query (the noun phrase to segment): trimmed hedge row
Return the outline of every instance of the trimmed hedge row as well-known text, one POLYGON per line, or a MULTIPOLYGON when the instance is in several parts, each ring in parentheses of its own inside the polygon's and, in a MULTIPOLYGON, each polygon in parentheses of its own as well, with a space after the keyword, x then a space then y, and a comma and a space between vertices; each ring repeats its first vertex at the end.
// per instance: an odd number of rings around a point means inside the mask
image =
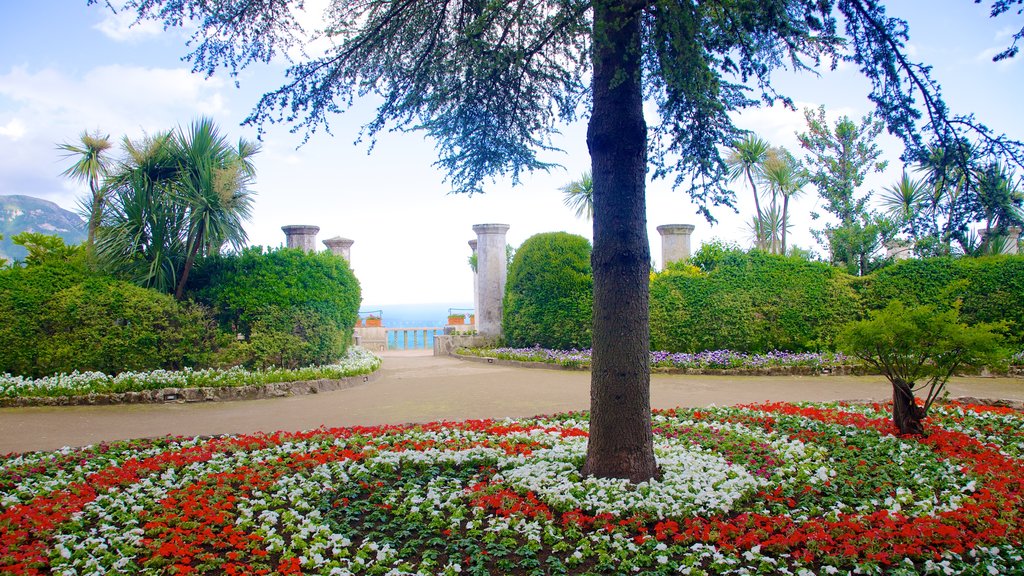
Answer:
MULTIPOLYGON (((994 256, 956 259, 947 257, 904 260, 860 278, 823 263, 712 244, 703 246, 688 263, 670 264, 664 272, 652 275, 650 288, 651 344, 653 350, 694 353, 712 349, 754 353, 784 350, 795 352, 833 350, 835 337, 846 323, 863 318, 868 310, 882 309, 893 299, 909 304, 931 304, 941 309, 959 303, 963 323, 1005 322, 1008 348, 1024 349, 1024 256, 994 256)), ((537 235, 526 241, 514 261, 506 291, 504 329, 509 346, 536 346, 555 349, 586 348, 590 343, 592 279, 589 264, 590 244, 581 237, 559 233, 537 235)))
POLYGON ((295 367, 335 362, 348 348, 360 300, 360 285, 344 260, 328 253, 312 254, 286 249, 268 251, 256 247, 240 254, 211 258, 196 267, 189 295, 196 301, 179 302, 170 296, 92 271, 82 256, 45 258, 25 266, 0 270, 0 372, 36 378, 62 372, 96 371, 108 374, 166 369, 244 366, 248 368, 295 367))
POLYGON ((802 351, 827 349, 843 324, 857 318, 857 297, 846 274, 827 264, 757 252, 745 253, 738 250, 725 250, 710 259, 704 253, 699 261, 708 270, 686 265, 670 265, 667 270, 651 278, 651 349, 673 352, 694 352, 725 349, 756 353, 774 350, 802 351))
POLYGON ((177 302, 173 297, 108 277, 89 274, 80 264, 50 262, 39 266, 6 269, 0 273, 0 372, 26 376, 39 377, 59 372, 98 371, 110 374, 128 370, 176 369, 185 366, 203 366, 209 361, 215 336, 212 320, 199 305, 177 302))

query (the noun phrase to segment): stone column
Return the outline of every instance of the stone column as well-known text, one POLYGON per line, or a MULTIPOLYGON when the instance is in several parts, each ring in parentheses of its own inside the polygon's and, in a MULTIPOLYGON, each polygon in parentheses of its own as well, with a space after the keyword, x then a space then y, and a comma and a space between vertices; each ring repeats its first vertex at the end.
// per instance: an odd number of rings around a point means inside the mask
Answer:
POLYGON ((354 243, 353 240, 337 236, 323 241, 324 244, 330 249, 333 254, 341 257, 351 264, 350 251, 351 247, 354 243))
POLYGON ((316 252, 316 236, 320 229, 317 225, 289 225, 281 228, 286 235, 286 248, 297 248, 309 252, 316 252))
MULTIPOLYGON (((477 269, 473 269, 473 294, 474 300, 473 304, 474 308, 474 319, 479 310, 478 279, 479 258, 477 261, 477 269)), ((477 249, 478 241, 474 239, 468 241, 473 256, 478 256, 477 249)), ((476 324, 476 320, 474 320, 474 324, 476 324)))
POLYGON ((896 261, 909 259, 912 255, 912 249, 907 241, 899 239, 894 239, 884 244, 886 255, 896 261))
POLYGON ((1019 253, 1019 243, 1022 230, 1020 227, 1015 226, 1007 227, 1007 237, 1006 244, 1004 248, 1004 253, 1014 255, 1019 253))
POLYGON ((511 226, 504 224, 480 224, 472 226, 477 235, 477 253, 478 257, 477 276, 476 320, 478 333, 485 338, 496 338, 501 336, 504 291, 507 271, 506 266, 506 233, 511 226))
POLYGON ((670 224, 657 227, 657 231, 661 234, 662 240, 662 269, 666 268, 669 263, 687 259, 691 256, 691 246, 690 241, 692 232, 696 229, 694 225, 680 224, 670 224))

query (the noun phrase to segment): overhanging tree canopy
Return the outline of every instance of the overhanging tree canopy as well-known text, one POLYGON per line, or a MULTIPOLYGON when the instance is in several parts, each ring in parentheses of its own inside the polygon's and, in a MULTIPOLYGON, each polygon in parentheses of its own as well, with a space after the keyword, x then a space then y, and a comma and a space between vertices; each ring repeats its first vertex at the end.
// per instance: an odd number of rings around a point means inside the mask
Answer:
MULTIPOLYGON (((315 34, 331 45, 321 54, 296 57, 284 86, 262 97, 247 121, 258 126, 284 121, 309 136, 362 95, 376 94, 382 102, 364 132, 371 138, 381 129, 422 130, 437 142, 440 163, 456 191, 477 192, 484 180, 508 173, 516 181, 522 172, 551 167, 541 155, 551 150, 551 136, 560 124, 589 114, 588 145, 591 154, 594 192, 594 308, 591 434, 584 472, 641 481, 656 475, 650 423, 648 349, 648 292, 649 250, 645 218, 645 181, 649 165, 656 176, 674 175, 709 220, 712 206, 733 204, 722 151, 741 135, 728 114, 747 107, 789 99, 772 89, 771 73, 780 68, 806 70, 825 61, 847 60, 857 65, 872 82, 871 98, 890 131, 902 138, 911 152, 922 149, 925 136, 942 143, 972 130, 984 147, 1020 163, 1022 144, 996 135, 970 118, 950 115, 926 67, 910 62, 904 52, 907 24, 886 16, 881 0, 516 0, 336 0, 327 11, 325 28, 315 34), (645 100, 657 105, 660 121, 648 127, 643 110, 645 100)), ((195 23, 189 57, 196 71, 211 73, 222 67, 231 71, 298 50, 307 37, 296 16, 302 2, 287 0, 130 0, 118 6, 170 26, 195 23)))

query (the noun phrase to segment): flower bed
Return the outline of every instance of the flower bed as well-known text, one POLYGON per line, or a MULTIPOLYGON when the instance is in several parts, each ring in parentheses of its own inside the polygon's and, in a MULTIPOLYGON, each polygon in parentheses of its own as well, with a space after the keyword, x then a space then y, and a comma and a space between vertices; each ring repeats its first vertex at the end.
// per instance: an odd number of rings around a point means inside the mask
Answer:
MULTIPOLYGON (((764 354, 749 354, 725 350, 703 352, 695 354, 685 353, 651 352, 652 369, 670 371, 713 371, 728 370, 762 372, 777 368, 800 368, 810 372, 834 371, 856 364, 856 359, 837 353, 794 353, 775 351, 764 354)), ((472 356, 487 357, 513 361, 546 363, 571 368, 589 368, 591 361, 591 350, 552 350, 535 347, 531 348, 505 348, 461 349, 458 353, 472 356)))
POLYGON ((955 405, 935 408, 927 438, 898 438, 884 406, 778 404, 655 412, 655 447, 663 478, 633 487, 624 481, 579 478, 588 429, 585 413, 531 419, 352 428, 205 439, 159 439, 9 456, 0 461, 0 573, 26 574, 156 573, 161 574, 646 574, 1024 574, 1024 417, 1009 410, 955 405))
POLYGON ((374 372, 380 365, 380 359, 365 349, 351 347, 345 357, 335 364, 294 369, 276 369, 251 371, 240 368, 221 370, 216 369, 171 371, 161 370, 140 373, 126 372, 113 376, 97 372, 63 374, 37 379, 27 378, 5 374, 0 376, 0 400, 7 398, 55 397, 106 394, 116 394, 173 388, 213 388, 255 386, 267 384, 344 378, 374 372))

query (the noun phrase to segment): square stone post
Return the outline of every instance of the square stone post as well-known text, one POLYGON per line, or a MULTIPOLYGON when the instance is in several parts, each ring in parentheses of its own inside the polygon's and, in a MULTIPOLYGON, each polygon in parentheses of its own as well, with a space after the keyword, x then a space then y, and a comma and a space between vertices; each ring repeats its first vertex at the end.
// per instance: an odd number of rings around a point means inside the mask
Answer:
POLYGON ((297 248, 307 252, 316 252, 316 236, 320 229, 317 225, 290 225, 281 227, 286 236, 286 248, 297 248))
POLYGON ((1007 228, 1007 241, 1004 249, 1004 253, 1007 254, 1015 255, 1019 253, 1019 245, 1022 228, 1015 226, 1011 226, 1007 228))
POLYGON ((667 225, 658 226, 657 230, 660 234, 662 238, 662 269, 665 269, 669 263, 688 259, 691 254, 691 246, 690 242, 692 233, 695 229, 695 225, 679 224, 671 224, 667 225))
POLYGON ((476 314, 477 330, 480 335, 486 338, 499 338, 502 332, 503 299, 507 273, 506 262, 506 234, 510 226, 505 224, 480 224, 472 226, 477 235, 477 296, 475 300, 477 307, 476 314))

